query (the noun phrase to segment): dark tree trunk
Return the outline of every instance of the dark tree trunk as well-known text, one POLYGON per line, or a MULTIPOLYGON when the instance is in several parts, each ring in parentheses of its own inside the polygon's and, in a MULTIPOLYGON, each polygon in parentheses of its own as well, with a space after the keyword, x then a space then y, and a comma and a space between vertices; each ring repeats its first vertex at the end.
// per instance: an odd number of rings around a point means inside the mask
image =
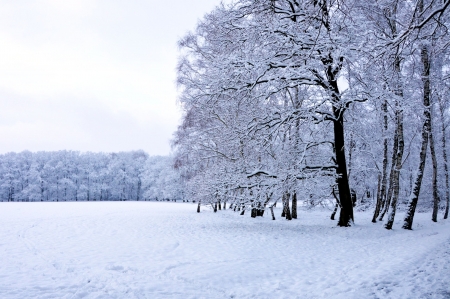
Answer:
POLYGON ((223 209, 226 210, 226 201, 224 201, 223 209))
POLYGON ((293 219, 297 219, 297 199, 296 192, 294 191, 292 199, 292 217, 293 219))
POLYGON ((375 209, 374 214, 372 220, 373 223, 375 223, 377 222, 376 219, 379 213, 381 206, 381 183, 382 179, 381 178, 381 174, 378 175, 377 192, 377 197, 375 209))
POLYGON ((197 213, 200 213, 200 205, 201 205, 200 201, 198 202, 197 213))
MULTIPOLYGON (((344 117, 344 113, 347 107, 342 101, 337 82, 338 77, 343 65, 344 57, 335 58, 330 51, 321 57, 325 77, 319 76, 319 72, 314 72, 315 76, 319 79, 321 86, 329 93, 332 107, 332 112, 334 117, 333 122, 334 143, 336 170, 338 190, 341 206, 338 226, 345 227, 350 226, 354 222, 353 205, 351 200, 345 151, 344 117)), ((329 35, 333 35, 332 28, 329 22, 330 12, 326 1, 320 6, 322 22, 329 35)))
POLYGON ((341 206, 340 214, 338 224, 338 226, 344 227, 351 226, 352 222, 354 222, 353 209, 353 204, 351 198, 349 184, 347 175, 347 171, 345 154, 344 145, 345 147, 344 136, 344 132, 343 121, 341 112, 336 112, 339 109, 334 109, 335 111, 335 117, 340 119, 334 122, 335 147, 336 155, 336 161, 337 167, 336 171, 338 176, 337 180, 340 204, 341 206))
POLYGON ((272 220, 276 220, 275 217, 273 209, 273 206, 270 207, 271 212, 272 220))
POLYGON ((244 215, 245 211, 245 207, 243 207, 241 212, 240 215, 244 215))
POLYGON ((338 201, 337 203, 336 201, 335 207, 330 217, 331 220, 335 220, 335 216, 339 207, 338 201))
POLYGON ((214 207, 214 213, 218 212, 217 211, 217 202, 215 202, 214 207))
POLYGON ((256 214, 259 217, 263 217, 264 213, 264 211, 266 203, 264 203, 264 207, 262 206, 260 202, 258 202, 256 214))
POLYGON ((283 210, 287 221, 288 220, 292 220, 292 218, 289 205, 290 198, 290 194, 289 193, 285 193, 283 196, 283 210))
POLYGON ((336 194, 335 190, 336 186, 333 186, 332 193, 332 194, 334 197, 336 201, 335 207, 332 213, 330 218, 331 220, 335 220, 335 216, 340 205, 338 196, 336 194))
MULTIPOLYGON (((437 167, 438 169, 434 144, 434 140, 432 130, 432 119, 430 118, 430 128, 429 137, 430 151, 432 162, 432 168, 433 166, 432 175, 432 186, 433 192, 432 190, 433 198, 433 205, 432 220, 433 222, 437 222, 437 218, 438 214, 440 198, 439 197, 438 191, 437 172, 437 167)), ((430 112, 430 116, 431 116, 431 110, 430 112)))
POLYGON ((334 145, 336 168, 338 192, 339 194, 339 199, 341 208, 339 217, 338 226, 345 227, 351 226, 354 221, 353 206, 351 198, 345 152, 345 140, 343 116, 345 109, 341 107, 341 102, 339 89, 337 84, 336 73, 338 67, 332 67, 332 59, 330 58, 326 69, 328 81, 331 89, 333 102, 333 112, 335 119, 333 122, 334 126, 334 145))
POLYGON ((221 201, 219 201, 218 204, 218 210, 222 210, 221 203, 221 201))

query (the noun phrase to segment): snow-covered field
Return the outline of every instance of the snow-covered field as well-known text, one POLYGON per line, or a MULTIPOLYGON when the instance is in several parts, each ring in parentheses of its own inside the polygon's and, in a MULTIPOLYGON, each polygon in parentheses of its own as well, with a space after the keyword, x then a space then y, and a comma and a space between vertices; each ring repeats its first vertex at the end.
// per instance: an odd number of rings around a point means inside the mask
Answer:
POLYGON ((278 216, 275 222, 268 217, 254 219, 228 211, 219 211, 216 215, 206 208, 198 215, 194 204, 151 202, 69 202, 65 203, 0 203, 0 298, 450 298, 450 221, 431 222, 429 214, 417 214, 413 231, 404 231, 398 222, 392 231, 383 230, 381 223, 370 223, 370 213, 357 213, 355 227, 339 228, 329 219, 330 211, 300 211, 298 220, 288 222, 278 216))

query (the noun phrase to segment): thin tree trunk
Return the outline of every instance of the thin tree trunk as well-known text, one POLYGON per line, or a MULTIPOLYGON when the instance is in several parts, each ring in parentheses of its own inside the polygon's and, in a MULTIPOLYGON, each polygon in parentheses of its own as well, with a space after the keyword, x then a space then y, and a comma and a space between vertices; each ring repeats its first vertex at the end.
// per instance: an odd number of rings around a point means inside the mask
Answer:
POLYGON ((331 220, 335 220, 335 216, 339 207, 340 203, 339 205, 339 198, 336 196, 334 186, 332 192, 332 193, 336 201, 335 207, 332 213, 330 218, 331 220))
MULTIPOLYGON (((433 197, 434 203, 432 220, 436 222, 437 220, 437 213, 439 206, 439 198, 437 194, 437 165, 432 128, 431 110, 430 71, 430 67, 431 63, 428 48, 426 44, 422 44, 421 55, 422 64, 423 68, 422 72, 423 90, 424 118, 424 122, 422 130, 422 147, 420 153, 419 171, 418 170, 414 187, 405 217, 403 225, 403 229, 412 229, 412 225, 414 217, 414 213, 416 208, 421 186, 423 174, 425 166, 427 143, 430 142, 430 151, 433 168, 433 197)), ((417 5, 419 12, 423 12, 423 1, 419 1, 417 5)))
MULTIPOLYGON (((387 100, 385 99, 382 106, 384 122, 383 139, 383 165, 381 177, 381 191, 377 192, 377 202, 376 207, 372 221, 374 224, 378 216, 383 209, 386 202, 387 177, 388 155, 388 140, 387 135, 388 125, 387 104, 387 100)), ((379 185, 380 187, 380 182, 379 185)))
POLYGON ((424 112, 425 118, 422 130, 422 144, 420 153, 419 158, 420 159, 413 190, 410 198, 404 220, 403 228, 411 230, 413 222, 414 215, 417 204, 421 186, 423 175, 424 170, 426 162, 426 153, 428 145, 428 124, 429 120, 428 116, 429 112, 429 105, 427 105, 424 112))
POLYGON ((273 193, 269 194, 271 195, 266 194, 266 199, 262 207, 261 206, 260 204, 260 208, 258 216, 264 216, 265 211, 268 203, 269 202, 271 197, 273 193))
POLYGON ((222 210, 221 203, 221 201, 219 201, 218 204, 218 210, 222 210))
POLYGON ((336 201, 335 207, 330 217, 331 220, 335 220, 335 216, 339 207, 338 201, 337 203, 336 201))
POLYGON ((201 202, 200 201, 198 202, 197 213, 200 213, 200 208, 201 202))
MULTIPOLYGON (((439 208, 439 204, 440 200, 438 193, 437 172, 437 162, 435 150, 434 141, 432 130, 432 119, 430 118, 430 130, 429 134, 430 152, 432 160, 432 165, 433 169, 432 173, 433 205, 432 220, 433 222, 437 222, 437 217, 439 208)), ((431 110, 430 112, 430 116, 431 116, 431 110)))
POLYGON ((381 201, 382 203, 381 196, 381 183, 382 179, 381 178, 381 174, 378 174, 377 192, 377 197, 376 204, 373 217, 372 220, 373 223, 376 223, 376 219, 378 215, 381 208, 381 201))
MULTIPOLYGON (((423 89, 424 119, 422 130, 422 144, 420 154, 419 168, 416 177, 413 190, 410 198, 404 220, 403 228, 411 231, 415 212, 421 187, 426 161, 428 142, 430 142, 430 148, 432 151, 433 167, 435 169, 436 160, 434 148, 434 143, 432 138, 430 138, 431 133, 431 117, 430 94, 430 63, 428 49, 426 45, 422 45, 421 54, 421 59, 423 67, 422 73, 423 89)), ((419 1, 418 6, 420 13, 423 9, 423 1, 419 1)), ((433 188, 436 173, 433 169, 433 188)))
MULTIPOLYGON (((384 216, 389 210, 390 207, 395 210, 389 212, 388 220, 385 226, 387 229, 391 229, 392 227, 396 211, 397 202, 399 193, 399 177, 402 165, 402 160, 404 147, 403 126, 403 113, 398 98, 403 98, 403 88, 401 80, 401 61, 399 55, 397 54, 394 59, 393 63, 394 71, 396 78, 394 78, 394 94, 397 96, 395 110, 395 120, 396 124, 394 136, 394 143, 392 155, 392 165, 391 169, 388 194, 385 207, 379 219, 382 220, 384 216)), ((397 38, 397 8, 398 2, 393 2, 392 10, 387 8, 389 23, 390 28, 393 38, 397 38)), ((397 46, 397 53, 400 52, 397 46)))
POLYGON ((400 172, 402 167, 402 163, 404 147, 403 130, 403 112, 398 110, 397 122, 398 146, 398 150, 396 159, 396 163, 394 172, 393 189, 393 193, 391 201, 391 209, 389 213, 387 222, 384 227, 389 230, 393 228, 392 227, 394 222, 399 193, 400 186, 399 185, 400 172))
POLYGON ((350 181, 352 166, 352 158, 353 150, 355 146, 353 138, 353 132, 351 132, 350 135, 350 139, 348 153, 348 177, 350 181))
POLYGON ((385 198, 384 205, 384 209, 382 209, 382 212, 377 220, 382 221, 384 217, 384 216, 389 210, 391 200, 393 191, 393 184, 395 172, 395 168, 397 156, 398 148, 398 135, 397 128, 394 134, 393 147, 391 163, 391 168, 389 178, 389 186, 386 199, 385 198))
POLYGON ((441 123, 442 139, 441 137, 443 155, 444 165, 446 193, 446 206, 444 215, 444 219, 448 219, 450 200, 449 175, 448 164, 448 162, 446 144, 446 132, 444 120, 444 108, 441 97, 438 97, 439 109, 440 111, 441 123))
POLYGON ((215 202, 214 207, 214 213, 218 212, 217 211, 217 202, 215 202))
POLYGON ((272 220, 276 220, 275 217, 273 209, 273 206, 270 207, 272 218, 272 220))
MULTIPOLYGON (((399 184, 400 172, 402 167, 404 148, 403 121, 403 113, 402 108, 398 107, 400 104, 397 99, 396 108, 396 134, 398 138, 398 150, 396 154, 395 163, 394 175, 393 179, 393 196, 391 200, 391 209, 389 213, 385 228, 389 230, 392 229, 395 217, 400 188, 399 184)), ((401 83, 399 78, 398 78, 395 93, 399 98, 403 98, 403 91, 401 83)), ((395 60, 395 69, 397 76, 400 77, 400 59, 398 56, 395 60)))

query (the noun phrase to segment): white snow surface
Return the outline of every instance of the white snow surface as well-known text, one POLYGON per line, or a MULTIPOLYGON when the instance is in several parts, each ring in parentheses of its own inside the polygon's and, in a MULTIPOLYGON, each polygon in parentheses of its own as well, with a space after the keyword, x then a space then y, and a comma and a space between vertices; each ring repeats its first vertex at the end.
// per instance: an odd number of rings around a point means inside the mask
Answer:
POLYGON ((160 202, 81 202, 45 203, 0 203, 0 298, 450 298, 450 225, 448 220, 432 223, 430 214, 417 213, 412 232, 401 229, 402 212, 397 214, 397 221, 392 231, 385 230, 381 223, 371 224, 371 212, 355 214, 356 224, 350 228, 336 228, 336 221, 329 220, 330 210, 300 210, 298 220, 287 221, 279 216, 280 210, 276 209, 277 221, 272 221, 269 215, 252 219, 247 211, 245 217, 228 210, 214 213, 206 207, 197 215, 195 204, 160 202))

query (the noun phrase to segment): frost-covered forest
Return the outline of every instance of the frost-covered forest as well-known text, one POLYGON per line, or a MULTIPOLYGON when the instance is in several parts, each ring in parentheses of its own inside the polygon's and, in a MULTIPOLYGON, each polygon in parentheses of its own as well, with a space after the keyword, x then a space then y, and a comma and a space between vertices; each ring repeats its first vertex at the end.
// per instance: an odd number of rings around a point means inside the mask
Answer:
POLYGON ((101 201, 152 200, 184 200, 183 191, 181 187, 179 174, 172 168, 172 158, 160 156, 150 157, 142 151, 111 153, 82 153, 75 151, 35 152, 24 151, 20 153, 11 153, 0 155, 0 201, 23 201, 27 202, 44 201, 101 201))
POLYGON ((450 1, 434 0, 400 1, 312 0, 238 0, 228 5, 223 4, 205 16, 194 30, 179 41, 181 54, 178 67, 178 83, 181 91, 180 102, 184 112, 183 121, 175 134, 176 166, 182 177, 187 197, 217 208, 226 203, 243 214, 248 209, 254 217, 278 204, 284 207, 283 217, 296 219, 298 202, 310 207, 334 204, 340 208, 338 226, 351 226, 354 220, 354 209, 373 209, 373 222, 384 220, 386 229, 391 229, 398 209, 406 210, 403 227, 410 230, 416 209, 429 211, 433 222, 448 216, 449 196, 448 155, 450 92, 449 44, 450 1))
POLYGON ((448 161, 450 110, 449 1, 435 0, 400 1, 385 0, 368 2, 358 1, 237 0, 217 7, 200 20, 196 28, 179 41, 180 53, 177 75, 183 119, 173 138, 174 157, 150 157, 142 151, 114 153, 82 153, 73 151, 8 153, 0 156, 0 201, 17 201, 185 200, 208 206, 216 211, 227 206, 244 215, 248 209, 252 217, 261 216, 267 209, 276 220, 273 209, 277 204, 283 207, 282 217, 297 218, 297 205, 312 208, 318 206, 333 207, 332 220, 338 212, 338 226, 350 226, 355 221, 354 210, 373 211, 373 222, 384 220, 386 229, 392 228, 397 210, 404 210, 403 228, 411 229, 416 209, 430 212, 432 221, 448 217, 450 195, 448 161))

